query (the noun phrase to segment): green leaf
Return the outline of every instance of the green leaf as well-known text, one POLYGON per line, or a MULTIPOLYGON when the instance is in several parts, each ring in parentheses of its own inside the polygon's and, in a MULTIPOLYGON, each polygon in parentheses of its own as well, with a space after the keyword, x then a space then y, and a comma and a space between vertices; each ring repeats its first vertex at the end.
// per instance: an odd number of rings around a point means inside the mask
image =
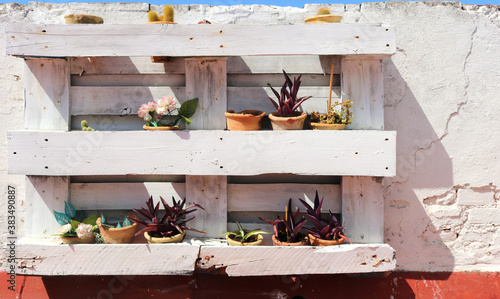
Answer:
POLYGON ((243 228, 239 222, 237 221, 236 220, 237 227, 238 225, 238 229, 240 232, 240 236, 243 237, 244 240, 245 238, 244 239, 245 234, 244 230, 243 228))
POLYGON ((271 234, 268 232, 255 230, 253 231, 252 231, 248 233, 244 236, 243 241, 245 241, 250 237, 254 235, 263 234, 271 234))
POLYGON ((91 216, 82 221, 82 223, 91 225, 95 226, 96 225, 96 221, 99 216, 98 215, 95 215, 91 216))
POLYGON ((66 201, 65 202, 65 213, 71 218, 75 218, 76 216, 76 211, 73 205, 70 203, 66 201))
POLYGON ((132 225, 130 221, 127 217, 126 215, 125 218, 123 222, 123 227, 126 227, 132 225))
MULTIPOLYGON (((178 110, 178 115, 184 118, 185 119, 189 118, 195 114, 198 104, 198 98, 195 98, 184 102, 178 110)), ((191 122, 190 120, 189 123, 191 122)))
POLYGON ((101 220, 101 224, 105 224, 106 222, 106 220, 103 214, 101 212, 101 217, 100 215, 101 220))
POLYGON ((182 116, 184 115, 178 115, 180 116, 179 120, 181 118, 185 120, 188 125, 192 123, 192 122, 189 118, 182 116))
POLYGON ((71 225, 73 230, 75 230, 78 226, 80 223, 80 222, 75 220, 71 220, 71 225))
POLYGON ((67 215, 66 214, 54 211, 55 217, 57 221, 60 225, 63 225, 71 223, 71 218, 67 215))
POLYGON ((123 227, 119 224, 121 223, 117 223, 116 228, 120 228, 123 227))

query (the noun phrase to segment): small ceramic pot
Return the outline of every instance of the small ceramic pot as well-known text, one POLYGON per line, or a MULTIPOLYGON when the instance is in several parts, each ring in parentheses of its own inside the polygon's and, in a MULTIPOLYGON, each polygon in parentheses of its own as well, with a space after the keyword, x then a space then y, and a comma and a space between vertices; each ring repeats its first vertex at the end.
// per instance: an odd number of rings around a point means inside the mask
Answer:
POLYGON ((313 130, 343 130, 346 128, 346 124, 329 124, 323 123, 311 122, 310 125, 313 130))
POLYGON ((179 126, 167 126, 153 127, 144 125, 143 128, 143 129, 153 131, 166 131, 179 130, 182 128, 179 126))
POLYGON ((273 246, 304 246, 308 244, 307 238, 299 242, 292 243, 284 242, 278 240, 275 235, 272 236, 273 246))
POLYGON ((242 242, 231 239, 228 233, 228 235, 225 236, 227 241, 230 246, 258 246, 262 244, 263 240, 263 236, 260 234, 257 235, 257 240, 253 242, 242 242))
POLYGON ((261 119, 265 116, 265 112, 256 110, 244 110, 238 113, 235 113, 234 110, 230 110, 224 113, 227 119, 227 126, 228 130, 233 131, 246 131, 261 130, 261 119))
POLYGON ((315 246, 327 246, 338 245, 343 244, 345 240, 343 238, 336 240, 326 240, 317 238, 310 234, 308 234, 309 241, 310 245, 315 246))
POLYGON ((95 237, 93 234, 91 238, 82 239, 76 236, 72 237, 60 237, 64 245, 65 244, 94 244, 95 242, 95 237))
MULTIPOLYGON (((116 228, 111 228, 101 225, 101 217, 99 217, 96 222, 97 227, 98 226, 100 233, 106 244, 116 244, 131 243, 136 231, 137 227, 137 223, 132 223, 132 225, 126 227, 116 228)), ((138 218, 138 216, 132 213, 127 213, 127 216, 138 218)))
POLYGON ((272 126, 273 130, 302 130, 303 128, 304 122, 307 116, 307 114, 303 112, 294 112, 295 116, 293 117, 280 117, 278 113, 279 112, 274 112, 269 115, 269 118, 271 121, 272 126))
POLYGON ((178 234, 171 237, 164 237, 160 238, 156 237, 152 237, 148 234, 150 233, 145 231, 144 236, 148 242, 149 243, 180 243, 184 239, 186 232, 185 234, 185 230, 182 234, 178 234))

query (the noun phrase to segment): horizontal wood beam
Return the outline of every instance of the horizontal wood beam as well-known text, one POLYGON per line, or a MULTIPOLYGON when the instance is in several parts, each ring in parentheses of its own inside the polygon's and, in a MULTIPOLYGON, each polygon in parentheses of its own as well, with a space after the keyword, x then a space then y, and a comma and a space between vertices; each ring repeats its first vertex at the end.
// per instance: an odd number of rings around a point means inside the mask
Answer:
POLYGON ((6 28, 6 49, 8 55, 53 57, 108 56, 229 56, 256 55, 333 55, 368 54, 391 55, 395 53, 395 34, 393 29, 381 24, 345 24, 257 25, 213 24, 209 26, 170 24, 88 25, 68 25, 9 23, 6 28), (149 45, 144 48, 136 45, 149 45))

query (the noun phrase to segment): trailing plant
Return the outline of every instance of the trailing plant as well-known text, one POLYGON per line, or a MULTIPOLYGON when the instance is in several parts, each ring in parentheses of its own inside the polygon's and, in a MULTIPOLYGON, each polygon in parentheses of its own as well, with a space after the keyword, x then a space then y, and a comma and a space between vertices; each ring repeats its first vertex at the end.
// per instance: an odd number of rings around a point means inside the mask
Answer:
POLYGON ((259 230, 259 229, 254 230, 250 231, 249 230, 245 230, 237 220, 236 223, 238 227, 238 231, 228 232, 221 234, 221 236, 226 235, 230 238, 236 241, 243 243, 255 242, 256 241, 259 234, 271 234, 268 232, 259 230))
POLYGON ((267 84, 271 89, 275 95, 278 101, 277 102, 270 97, 269 98, 277 110, 278 114, 282 117, 290 117, 295 116, 294 112, 298 109, 303 102, 312 97, 313 96, 300 97, 300 99, 297 95, 301 84, 301 75, 298 77, 294 77, 293 82, 285 71, 283 70, 285 81, 279 93, 272 87, 270 83, 267 84))
POLYGON ((188 125, 193 122, 189 118, 193 116, 196 111, 198 104, 198 98, 194 98, 181 104, 180 108, 176 108, 177 104, 177 100, 171 96, 164 96, 158 102, 154 101, 141 105, 138 112, 138 116, 142 118, 147 122, 147 126, 155 127, 164 126, 177 126, 183 118, 188 125), (165 117, 170 116, 175 116, 171 113, 177 111, 177 117, 172 121, 167 120, 165 117))
POLYGON ((153 237, 170 237, 182 233, 187 230, 194 231, 205 234, 205 232, 203 231, 188 227, 185 224, 195 218, 186 219, 186 215, 197 211, 197 208, 204 209, 201 205, 194 203, 190 206, 184 208, 186 199, 176 201, 174 197, 172 197, 173 205, 171 206, 160 196, 161 202, 165 210, 165 214, 161 217, 159 209, 160 203, 159 201, 155 207, 153 202, 152 195, 146 202, 147 208, 141 208, 140 210, 134 209, 133 210, 145 218, 145 220, 129 217, 130 220, 146 227, 135 234, 136 236, 149 231, 149 235, 153 237))
POLYGON ((346 240, 351 243, 351 242, 345 235, 342 230, 346 228, 341 226, 337 219, 331 211, 329 211, 329 215, 326 219, 321 217, 321 209, 323 202, 324 196, 320 201, 317 190, 316 192, 314 203, 314 207, 311 207, 308 203, 303 200, 299 198, 299 199, 305 207, 307 211, 306 215, 313 225, 313 228, 304 228, 306 231, 315 237, 325 240, 338 240, 342 238, 346 240))
POLYGON ((288 204, 285 209, 285 216, 286 217, 282 218, 278 215, 276 220, 269 220, 259 217, 259 219, 269 224, 273 225, 274 229, 274 234, 277 240, 283 242, 294 243, 299 242, 305 239, 305 235, 300 232, 306 222, 304 216, 300 217, 300 211, 298 207, 294 213, 291 212, 291 204, 292 200, 290 197, 288 204))
POLYGON ((352 112, 350 111, 351 107, 352 101, 346 100, 340 103, 338 101, 334 102, 334 105, 329 106, 328 112, 323 114, 313 111, 311 113, 311 122, 331 124, 350 124, 352 119, 352 112), (341 107, 339 109, 335 107, 341 107))
POLYGON ((119 222, 113 225, 114 224, 107 223, 107 220, 103 214, 101 212, 101 217, 100 215, 101 221, 100 225, 110 228, 123 228, 132 225, 127 216, 125 216, 123 221, 121 223, 119 222))
POLYGON ((81 221, 77 220, 77 213, 73 205, 65 200, 65 209, 64 213, 54 211, 54 213, 56 220, 61 226, 55 235, 62 237, 77 237, 83 239, 87 239, 92 237, 95 231, 99 231, 96 226, 97 215, 91 216, 81 221))

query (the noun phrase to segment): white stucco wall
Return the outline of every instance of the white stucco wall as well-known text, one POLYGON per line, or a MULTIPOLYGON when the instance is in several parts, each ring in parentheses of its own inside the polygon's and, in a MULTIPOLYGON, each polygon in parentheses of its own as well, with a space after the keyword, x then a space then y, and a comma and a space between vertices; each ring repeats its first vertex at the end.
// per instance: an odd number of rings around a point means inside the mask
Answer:
MULTIPOLYGON (((500 80, 500 6, 465 6, 459 2, 383 2, 358 5, 329 5, 333 12, 344 16, 343 23, 385 22, 394 27, 397 33, 397 54, 384 62, 385 88, 385 129, 398 131, 398 168, 396 177, 386 179, 385 198, 385 240, 397 250, 398 269, 408 271, 463 271, 467 270, 500 271, 500 181, 500 160, 498 153, 500 146, 499 94, 500 80)), ((0 90, 0 241, 6 241, 7 217, 6 204, 8 184, 17 187, 18 202, 17 217, 20 236, 23 228, 24 200, 24 177, 7 175, 6 146, 6 130, 23 129, 23 72, 21 59, 5 56, 4 25, 9 22, 64 23, 63 15, 69 13, 87 13, 102 16, 107 24, 132 23, 143 24, 150 8, 160 12, 160 7, 143 3, 105 4, 46 4, 33 2, 27 5, 0 4, 0 90)), ((177 22, 187 24, 206 19, 214 23, 267 24, 300 24, 305 17, 313 15, 320 5, 307 5, 303 8, 264 6, 221 6, 182 5, 175 6, 177 22)), ((236 0, 220 4, 237 4, 236 0)))

